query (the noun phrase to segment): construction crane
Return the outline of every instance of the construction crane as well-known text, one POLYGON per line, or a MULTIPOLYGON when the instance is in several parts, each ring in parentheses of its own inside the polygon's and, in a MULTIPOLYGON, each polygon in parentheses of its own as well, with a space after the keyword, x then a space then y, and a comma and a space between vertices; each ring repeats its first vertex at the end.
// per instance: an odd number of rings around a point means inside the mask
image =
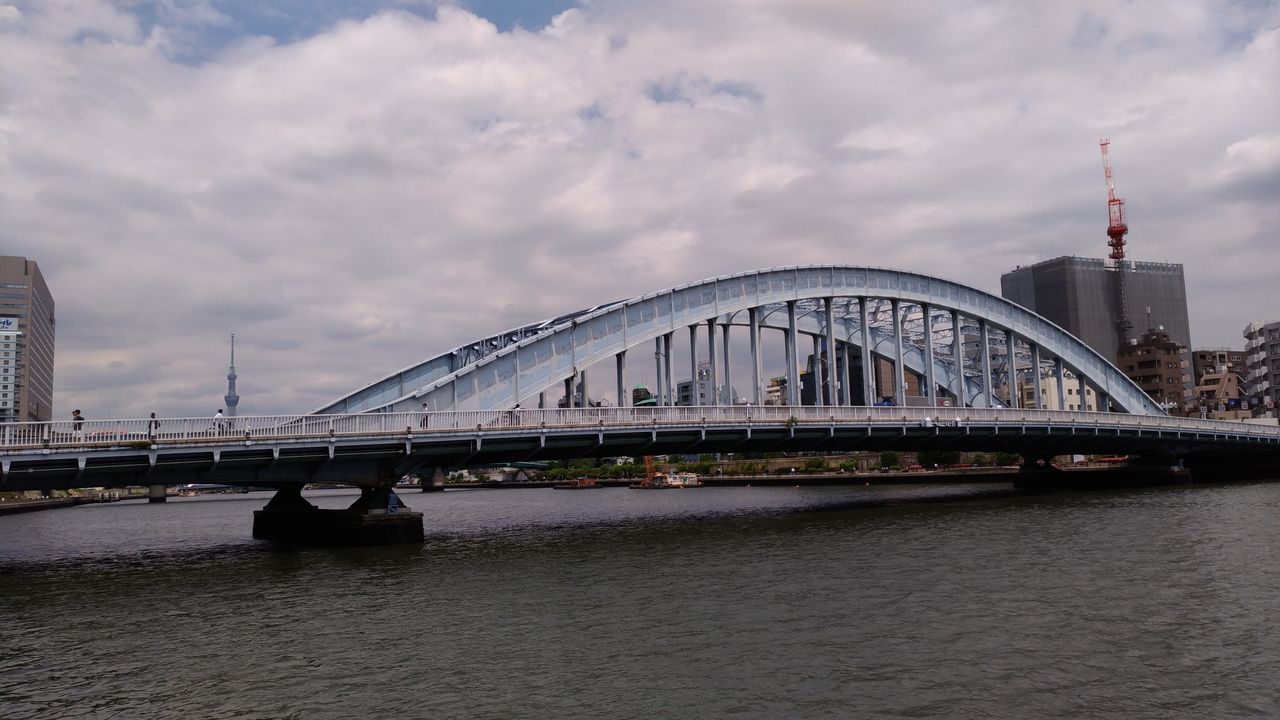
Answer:
POLYGON ((1127 343, 1132 326, 1128 316, 1127 299, 1127 283, 1126 272, 1128 264, 1125 258, 1125 236, 1129 230, 1124 218, 1124 199, 1116 196, 1109 149, 1109 139, 1101 139, 1100 145, 1108 194, 1108 245, 1110 249, 1109 258, 1113 263, 1115 278, 1116 305, 1118 312, 1115 323, 1121 347, 1127 343))

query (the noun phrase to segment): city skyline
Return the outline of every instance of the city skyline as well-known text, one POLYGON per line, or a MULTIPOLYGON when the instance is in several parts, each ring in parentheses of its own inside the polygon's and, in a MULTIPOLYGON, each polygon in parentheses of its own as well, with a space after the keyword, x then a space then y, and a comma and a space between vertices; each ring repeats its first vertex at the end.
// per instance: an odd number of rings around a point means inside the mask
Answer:
POLYGON ((1126 197, 1131 258, 1185 264, 1192 345, 1241 347, 1246 324, 1277 319, 1265 303, 1280 209, 1280 101, 1272 79, 1280 58, 1280 12, 1274 6, 1146 3, 1031 9, 1004 3, 876 8, 839 3, 494 3, 352 3, 343 15, 292 2, 270 19, 247 3, 0 3, 0 65, 7 68, 0 112, 0 161, 5 162, 3 248, 38 262, 59 308, 55 418, 82 406, 91 417, 212 414, 226 390, 226 334, 236 332, 242 413, 308 411, 389 372, 486 334, 586 307, 731 272, 781 265, 838 263, 900 267, 998 291, 1002 272, 1059 255, 1105 256, 1106 198, 1097 140, 1110 137, 1118 193, 1126 197))

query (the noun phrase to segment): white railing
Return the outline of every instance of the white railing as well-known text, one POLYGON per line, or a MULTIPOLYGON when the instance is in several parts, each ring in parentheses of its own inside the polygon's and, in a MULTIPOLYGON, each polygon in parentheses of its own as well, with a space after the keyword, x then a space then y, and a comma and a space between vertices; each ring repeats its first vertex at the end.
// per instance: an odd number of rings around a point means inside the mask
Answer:
POLYGON ((1190 418, 1142 416, 1130 414, 1017 409, 906 407, 774 406, 679 407, 540 409, 478 411, 227 417, 215 420, 208 418, 180 418, 12 423, 0 425, 0 451, 43 449, 170 446, 182 444, 222 444, 362 436, 419 436, 482 432, 523 432, 598 427, 603 428, 690 425, 826 425, 830 424, 955 426, 984 425, 1060 424, 1088 428, 1121 428, 1225 434, 1239 437, 1280 439, 1280 426, 1190 418))

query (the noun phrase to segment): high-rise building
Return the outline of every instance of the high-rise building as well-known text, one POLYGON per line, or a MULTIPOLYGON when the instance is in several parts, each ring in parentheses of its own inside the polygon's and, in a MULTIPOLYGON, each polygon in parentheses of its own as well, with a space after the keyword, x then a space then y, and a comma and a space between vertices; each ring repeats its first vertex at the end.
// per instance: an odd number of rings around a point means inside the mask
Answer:
POLYGON ((1070 332, 1113 363, 1123 345, 1139 338, 1142 328, 1162 327, 1172 339, 1186 348, 1191 347, 1183 266, 1179 264, 1144 262, 1129 262, 1123 271, 1109 266, 1101 259, 1065 256, 1014 269, 1000 277, 1002 296, 1039 314, 1070 332))
POLYGON ((1245 388, 1251 409, 1255 416, 1275 417, 1280 406, 1280 322, 1256 322, 1248 325, 1244 330, 1246 363, 1245 388))
POLYGON ((47 421, 52 419, 55 326, 55 308, 53 298, 36 262, 23 257, 0 256, 0 369, 0 421, 47 421))

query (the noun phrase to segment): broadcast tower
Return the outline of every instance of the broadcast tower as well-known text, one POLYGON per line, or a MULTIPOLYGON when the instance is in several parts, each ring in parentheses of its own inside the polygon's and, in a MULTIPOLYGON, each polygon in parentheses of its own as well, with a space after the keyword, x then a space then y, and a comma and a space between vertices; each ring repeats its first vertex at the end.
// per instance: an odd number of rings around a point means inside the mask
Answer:
POLYGON ((223 398, 226 406, 226 416, 231 417, 236 417, 236 407, 239 401, 239 397, 236 392, 236 382, 237 376, 235 371, 234 356, 234 346, 235 336, 233 332, 230 336, 231 340, 231 351, 230 370, 227 376, 228 386, 227 394, 223 398))

